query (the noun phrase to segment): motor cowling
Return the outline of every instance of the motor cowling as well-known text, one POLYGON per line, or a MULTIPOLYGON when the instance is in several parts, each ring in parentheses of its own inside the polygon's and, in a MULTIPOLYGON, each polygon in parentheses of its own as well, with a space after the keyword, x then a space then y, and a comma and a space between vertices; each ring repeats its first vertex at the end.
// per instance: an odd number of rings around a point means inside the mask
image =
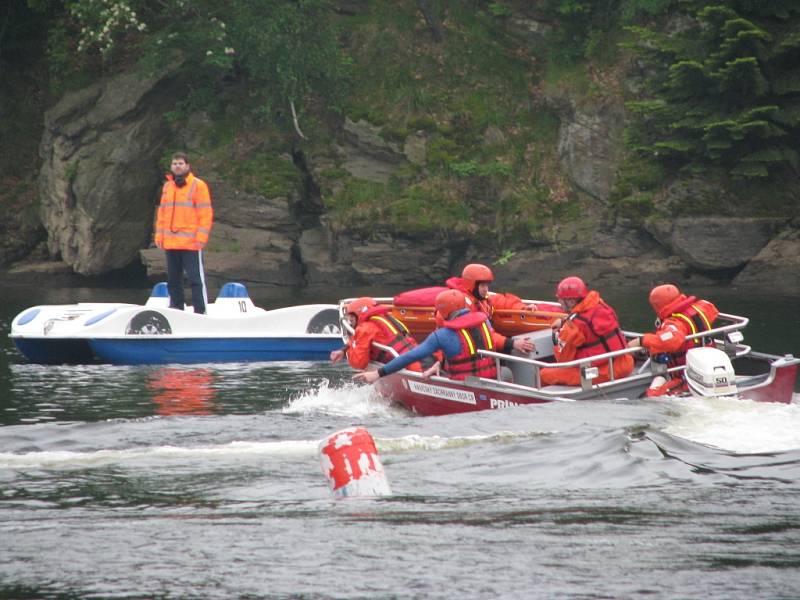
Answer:
POLYGON ((689 349, 686 355, 686 366, 685 377, 690 393, 694 396, 703 398, 736 395, 738 391, 735 373, 729 357, 725 352, 716 348, 707 347, 689 349))

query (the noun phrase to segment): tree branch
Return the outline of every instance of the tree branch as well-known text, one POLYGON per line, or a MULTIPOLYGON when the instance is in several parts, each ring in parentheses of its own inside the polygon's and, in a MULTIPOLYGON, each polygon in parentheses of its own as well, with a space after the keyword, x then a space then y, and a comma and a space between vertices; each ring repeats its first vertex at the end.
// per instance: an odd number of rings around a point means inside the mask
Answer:
POLYGON ((297 134, 303 139, 307 139, 300 129, 296 112, 293 100, 290 100, 290 104, 292 115, 294 128, 297 134))

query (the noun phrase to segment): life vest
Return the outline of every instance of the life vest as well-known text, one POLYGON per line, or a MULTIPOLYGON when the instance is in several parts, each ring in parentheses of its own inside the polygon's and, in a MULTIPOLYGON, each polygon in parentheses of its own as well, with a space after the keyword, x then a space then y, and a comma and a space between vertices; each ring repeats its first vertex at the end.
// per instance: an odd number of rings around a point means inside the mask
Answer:
POLYGON ((478 350, 495 350, 487 315, 479 312, 472 312, 444 322, 443 326, 458 333, 461 346, 459 353, 452 357, 446 357, 446 368, 452 379, 462 380, 471 375, 489 378, 497 378, 496 364, 493 358, 480 355, 478 350))
MULTIPOLYGON (((379 343, 392 348, 400 355, 417 346, 415 340, 411 336, 407 327, 400 321, 391 315, 385 314, 375 314, 368 316, 366 320, 377 324, 381 330, 381 340, 379 343)), ((376 361, 383 363, 387 363, 394 358, 394 355, 385 350, 378 349, 373 346, 370 350, 370 359, 376 361)))
MULTIPOLYGON (((698 334, 713 328, 713 324, 720 311, 711 303, 693 296, 688 296, 671 308, 668 318, 682 323, 689 332, 687 335, 698 334)), ((714 346, 713 339, 699 337, 686 340, 680 351, 673 353, 669 353, 668 367, 680 366, 686 363, 686 352, 691 348, 704 346, 714 346)))
MULTIPOLYGON (((620 329, 617 317, 614 310, 600 299, 596 306, 580 313, 573 313, 569 317, 583 332, 585 340, 584 344, 577 348, 575 359, 579 359, 599 355, 605 353, 624 349, 626 344, 624 335, 620 329)), ((603 364, 603 361, 598 361, 595 365, 603 364)))
POLYGON ((209 190, 205 182, 196 177, 190 172, 186 177, 186 184, 181 187, 177 186, 172 176, 168 175, 162 189, 161 199, 157 215, 155 235, 155 242, 159 247, 169 250, 200 250, 208 243, 213 219, 213 212, 209 190))

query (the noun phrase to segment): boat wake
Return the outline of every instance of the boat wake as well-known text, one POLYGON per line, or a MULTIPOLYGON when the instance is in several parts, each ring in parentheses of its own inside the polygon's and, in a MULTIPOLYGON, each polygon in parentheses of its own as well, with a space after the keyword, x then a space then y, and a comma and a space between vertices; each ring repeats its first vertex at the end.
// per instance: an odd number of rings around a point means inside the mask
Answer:
POLYGON ((667 459, 671 464, 668 470, 672 471, 670 476, 674 478, 679 471, 684 477, 691 475, 714 481, 735 479, 740 481, 755 480, 785 484, 795 484, 800 482, 800 448, 784 451, 744 453, 730 451, 676 437, 663 432, 647 431, 638 435, 638 441, 648 442, 659 452, 662 459, 667 459))
POLYGON ((665 433, 732 452, 747 453, 781 452, 800 448, 800 406, 799 395, 795 394, 793 404, 763 403, 729 397, 698 399, 690 398, 673 400, 677 413, 676 418, 664 428, 665 433))
POLYGON ((0 453, 0 468, 9 469, 23 469, 38 468, 45 469, 98 468, 113 465, 136 466, 140 464, 187 462, 198 459, 209 460, 217 459, 222 460, 273 457, 293 457, 314 455, 317 451, 319 440, 288 440, 273 442, 255 442, 235 441, 227 444, 192 447, 180 447, 168 445, 143 448, 117 449, 106 449, 89 452, 67 451, 40 451, 25 453, 0 453))
POLYGON ((428 436, 414 434, 395 438, 376 438, 376 445, 380 451, 390 453, 398 453, 422 451, 433 451, 460 448, 481 444, 496 444, 511 443, 521 440, 539 437, 547 434, 540 432, 522 432, 507 431, 492 434, 460 436, 449 437, 436 435, 428 436))
MULTIPOLYGON (((154 446, 145 448, 107 449, 92 451, 45 450, 22 453, 0 453, 0 469, 20 470, 31 469, 46 469, 51 470, 101 468, 112 465, 134 467, 193 462, 197 460, 226 462, 238 460, 244 462, 272 458, 292 460, 318 456, 320 440, 284 440, 267 442, 245 441, 235 441, 225 444, 184 447, 169 445, 154 446)), ((537 437, 540 433, 510 431, 487 435, 457 436, 453 437, 413 435, 398 437, 376 438, 376 445, 381 452, 392 454, 453 449, 479 444, 510 443, 516 440, 537 437)))

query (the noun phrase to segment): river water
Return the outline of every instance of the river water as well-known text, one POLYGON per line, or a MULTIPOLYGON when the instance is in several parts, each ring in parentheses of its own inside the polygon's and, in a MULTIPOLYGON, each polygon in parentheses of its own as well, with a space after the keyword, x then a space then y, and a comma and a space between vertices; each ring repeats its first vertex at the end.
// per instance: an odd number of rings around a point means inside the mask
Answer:
MULTIPOLYGON (((800 598, 800 395, 792 405, 768 405, 736 400, 633 400, 532 406, 446 417, 416 417, 374 395, 370 388, 352 384, 348 367, 308 363, 272 363, 178 366, 42 366, 27 364, 6 337, 12 316, 29 305, 82 300, 143 302, 148 290, 71 288, 59 292, 5 287, 0 314, 0 598, 704 598, 800 598), (332 499, 319 466, 318 443, 337 430, 355 425, 365 426, 375 438, 394 495, 377 499, 332 499)), ((800 327, 795 298, 760 299, 719 291, 707 294, 727 312, 741 311, 753 318, 747 341, 765 352, 800 354, 800 327)), ((614 290, 605 294, 618 309, 627 330, 649 326, 645 292, 614 290)), ((255 299, 262 306, 335 300, 333 296, 255 299)))

